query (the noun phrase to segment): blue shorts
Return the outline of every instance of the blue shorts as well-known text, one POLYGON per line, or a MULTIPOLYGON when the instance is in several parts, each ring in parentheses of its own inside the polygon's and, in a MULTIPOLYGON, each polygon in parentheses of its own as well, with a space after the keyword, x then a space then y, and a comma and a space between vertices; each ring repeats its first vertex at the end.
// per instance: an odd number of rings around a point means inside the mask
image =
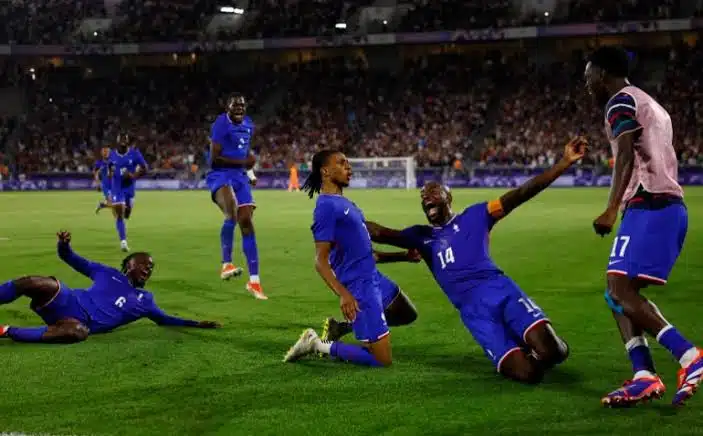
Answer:
POLYGON ((509 277, 501 275, 484 281, 473 289, 465 301, 461 302, 459 309, 462 321, 474 338, 483 349, 485 354, 493 363, 499 372, 503 360, 511 353, 524 347, 526 343, 526 335, 532 328, 549 321, 543 312, 509 277))
POLYGON ((47 325, 52 325, 65 318, 75 318, 86 326, 90 326, 90 318, 88 313, 84 307, 80 304, 78 293, 83 291, 77 291, 67 287, 63 283, 59 282, 60 289, 54 298, 47 304, 41 307, 31 307, 33 311, 41 317, 47 325))
POLYGON ((393 301, 399 294, 400 290, 397 284, 381 273, 377 271, 376 275, 378 282, 378 286, 381 293, 382 302, 382 306, 385 310, 393 301))
POLYGON ((236 203, 238 207, 245 206, 251 206, 255 205, 250 182, 246 174, 240 172, 236 171, 210 171, 206 177, 206 182, 211 194, 212 201, 215 202, 215 195, 218 190, 224 186, 230 186, 232 190, 236 203))
POLYGON ((626 209, 611 249, 607 270, 608 275, 621 275, 633 278, 643 279, 652 284, 665 284, 682 249, 688 228, 688 219, 686 207, 683 203, 675 203, 659 209, 631 208, 626 209))
POLYGON ((105 199, 111 200, 111 186, 108 182, 107 184, 103 183, 101 186, 103 195, 105 199))
POLYGON ((379 284, 378 277, 375 276, 370 279, 364 279, 358 280, 346 287, 357 301, 360 309, 352 326, 356 339, 362 342, 374 343, 389 335, 390 331, 386 322, 384 311, 383 300, 379 284))
POLYGON ((111 195, 112 204, 125 204, 130 207, 133 205, 135 194, 135 188, 124 188, 126 189, 112 190, 111 195))

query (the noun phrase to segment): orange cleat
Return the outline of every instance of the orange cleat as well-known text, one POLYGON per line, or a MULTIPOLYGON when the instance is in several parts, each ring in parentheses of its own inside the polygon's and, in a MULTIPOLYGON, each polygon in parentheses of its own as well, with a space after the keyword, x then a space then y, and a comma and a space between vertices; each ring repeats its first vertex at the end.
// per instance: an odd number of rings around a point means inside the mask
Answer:
POLYGON ((267 300, 268 298, 264 293, 260 283, 257 283, 249 281, 246 286, 246 290, 253 295, 256 299, 263 300, 267 300))
POLYGON ((231 263, 223 263, 221 271, 220 276, 222 280, 229 280, 230 278, 239 276, 243 272, 242 268, 236 266, 231 263))

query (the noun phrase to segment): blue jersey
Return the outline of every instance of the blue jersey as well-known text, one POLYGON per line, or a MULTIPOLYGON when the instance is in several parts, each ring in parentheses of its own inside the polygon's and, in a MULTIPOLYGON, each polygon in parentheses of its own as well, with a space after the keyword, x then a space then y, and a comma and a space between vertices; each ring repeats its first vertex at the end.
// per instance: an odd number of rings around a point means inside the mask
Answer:
POLYGON ((109 170, 108 160, 100 159, 95 162, 94 171, 98 171, 98 176, 103 186, 109 183, 110 181, 108 177, 108 168, 109 170))
POLYGON ((372 279, 376 272, 376 266, 373 256, 372 244, 370 238, 362 211, 350 200, 340 195, 334 195, 320 194, 313 215, 312 233, 316 242, 331 242, 330 264, 338 280, 346 286, 358 279, 372 279))
POLYGON ((69 244, 59 243, 58 248, 59 257, 72 267, 76 271, 90 278, 93 283, 87 290, 74 290, 80 305, 88 319, 88 327, 91 333, 101 333, 109 331, 142 318, 147 318, 161 325, 184 326, 194 326, 198 324, 196 321, 186 320, 167 315, 157 306, 151 293, 131 285, 126 276, 116 269, 99 263, 89 261, 74 253, 69 244))
POLYGON ((470 206, 461 213, 455 216, 445 226, 437 227, 419 225, 406 228, 401 232, 408 248, 415 248, 419 250, 437 282, 453 304, 459 308, 469 292, 486 279, 503 274, 489 256, 489 233, 502 211, 499 200, 488 203, 481 203, 470 206))
POLYGON ((111 150, 108 160, 110 168, 113 172, 112 183, 112 190, 116 192, 134 188, 134 180, 124 178, 125 173, 134 173, 137 169, 137 167, 141 167, 145 170, 149 167, 141 153, 137 148, 130 147, 125 154, 121 154, 115 149, 111 150))
MULTIPOLYGON (((227 114, 225 113, 219 115, 211 127, 211 132, 210 139, 214 142, 220 144, 222 148, 222 156, 228 158, 245 160, 249 154, 251 146, 251 139, 254 133, 254 123, 249 117, 245 116, 241 123, 232 122, 227 114)), ((209 163, 213 171, 228 171, 246 178, 245 168, 219 168, 212 165, 211 156, 208 155, 209 163)))

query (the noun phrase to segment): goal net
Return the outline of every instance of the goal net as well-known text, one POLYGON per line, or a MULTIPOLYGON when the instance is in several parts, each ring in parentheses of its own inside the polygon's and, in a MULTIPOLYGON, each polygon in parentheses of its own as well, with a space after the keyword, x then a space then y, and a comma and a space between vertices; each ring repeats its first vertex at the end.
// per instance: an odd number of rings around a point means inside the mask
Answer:
POLYGON ((351 183, 351 188, 395 188, 416 189, 416 167, 414 157, 385 157, 383 158, 351 158, 349 159, 353 172, 351 183))

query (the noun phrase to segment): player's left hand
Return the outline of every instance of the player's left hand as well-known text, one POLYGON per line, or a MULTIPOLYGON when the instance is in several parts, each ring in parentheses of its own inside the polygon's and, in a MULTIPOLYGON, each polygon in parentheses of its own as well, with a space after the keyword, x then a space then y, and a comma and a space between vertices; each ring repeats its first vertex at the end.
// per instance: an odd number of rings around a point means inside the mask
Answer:
POLYGON ((406 254, 408 262, 414 263, 418 263, 422 260, 422 256, 418 250, 414 249, 409 249, 406 254))
POLYGON ((198 323, 198 327, 200 328, 207 329, 217 329, 222 327, 222 324, 218 322, 212 321, 202 321, 198 323))
POLYGON ((252 187, 255 187, 257 184, 258 179, 256 178, 252 178, 251 180, 250 178, 250 183, 252 187))
POLYGON ((570 165, 578 161, 583 158, 587 150, 588 142, 586 138, 582 136, 577 136, 579 137, 572 138, 566 145, 564 149, 564 154, 562 160, 566 163, 570 165))
POLYGON ((602 237, 606 235, 611 233, 617 219, 618 210, 606 209, 607 210, 594 220, 593 225, 595 233, 602 237))

